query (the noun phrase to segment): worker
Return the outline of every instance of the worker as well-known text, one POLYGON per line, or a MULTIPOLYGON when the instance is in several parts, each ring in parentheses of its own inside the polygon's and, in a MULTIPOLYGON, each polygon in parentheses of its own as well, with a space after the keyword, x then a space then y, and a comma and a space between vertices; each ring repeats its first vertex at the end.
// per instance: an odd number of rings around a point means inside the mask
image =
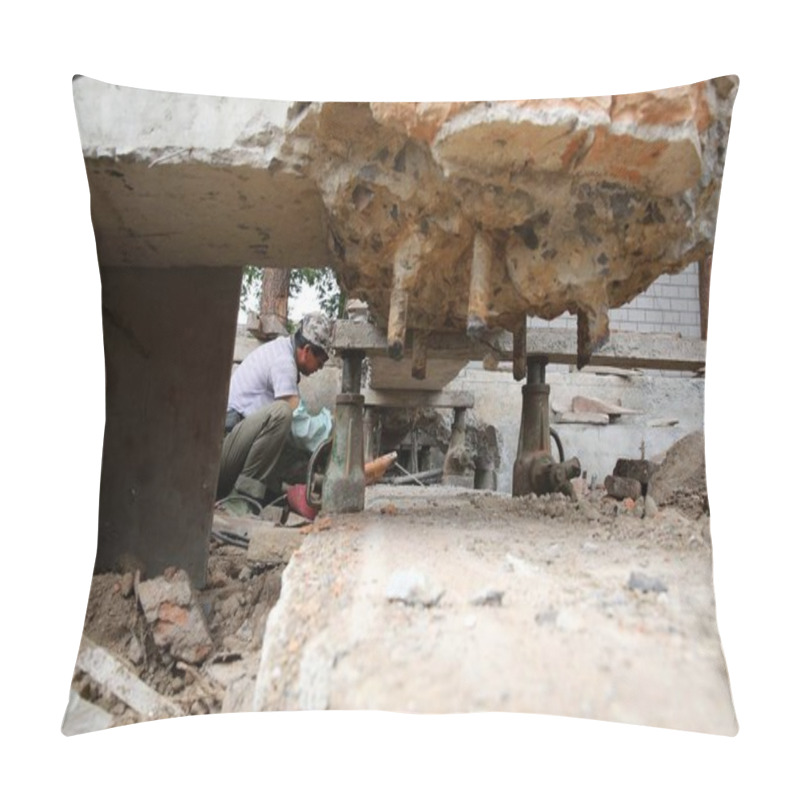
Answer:
POLYGON ((218 507, 235 515, 259 514, 264 506, 281 496, 283 484, 287 482, 287 476, 282 474, 287 459, 281 457, 292 445, 303 444, 294 440, 292 434, 294 412, 299 412, 296 428, 302 431, 301 436, 314 436, 317 441, 329 433, 332 425, 329 411, 325 409, 309 423, 310 416, 301 403, 298 384, 302 375, 308 376, 318 371, 327 361, 332 343, 333 322, 321 313, 313 313, 304 317, 298 330, 292 335, 277 338, 258 347, 244 359, 231 377, 217 491, 218 507))

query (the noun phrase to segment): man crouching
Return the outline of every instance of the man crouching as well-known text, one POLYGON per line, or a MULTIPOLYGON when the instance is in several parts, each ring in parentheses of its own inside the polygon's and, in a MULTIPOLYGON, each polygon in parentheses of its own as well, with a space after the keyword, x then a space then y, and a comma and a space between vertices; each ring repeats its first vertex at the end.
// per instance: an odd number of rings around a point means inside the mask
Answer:
POLYGON ((332 342, 333 322, 322 314, 315 313, 305 316, 298 330, 292 335, 277 338, 258 347, 244 359, 231 378, 217 492, 217 499, 225 498, 220 507, 234 514, 259 514, 263 507, 281 493, 285 476, 277 474, 283 452, 290 438, 293 414, 300 404, 298 385, 301 375, 309 376, 322 368, 328 358, 332 342))

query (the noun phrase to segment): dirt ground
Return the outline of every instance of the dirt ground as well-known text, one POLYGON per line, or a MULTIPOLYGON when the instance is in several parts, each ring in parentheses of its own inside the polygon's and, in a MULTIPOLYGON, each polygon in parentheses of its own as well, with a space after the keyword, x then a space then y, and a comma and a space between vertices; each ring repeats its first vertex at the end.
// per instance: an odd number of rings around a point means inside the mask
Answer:
MULTIPOLYGON (((577 501, 558 495, 519 498, 447 487, 369 486, 365 512, 321 520, 308 528, 286 574, 286 564, 249 561, 247 549, 211 539, 208 586, 197 595, 215 646, 202 665, 190 666, 158 647, 137 601, 133 576, 109 574, 94 576, 84 634, 131 668, 138 677, 189 715, 242 710, 258 708, 375 708, 404 711, 520 710, 731 734, 737 730, 715 618, 708 502, 703 475, 702 438, 683 445, 661 465, 660 505, 611 499, 604 491, 579 485, 577 501), (387 587, 398 565, 414 563, 434 596, 393 598, 387 587)), ((76 668, 72 687, 81 697, 111 713, 114 726, 141 720, 123 701, 76 668)))

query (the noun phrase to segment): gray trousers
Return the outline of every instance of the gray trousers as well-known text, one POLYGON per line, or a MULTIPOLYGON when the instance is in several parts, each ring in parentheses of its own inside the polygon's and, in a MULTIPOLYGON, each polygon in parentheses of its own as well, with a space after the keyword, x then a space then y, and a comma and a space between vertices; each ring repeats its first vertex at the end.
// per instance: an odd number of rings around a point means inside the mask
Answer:
POLYGON ((223 442, 217 492, 217 499, 225 497, 233 491, 244 494, 263 503, 267 490, 280 493, 282 480, 276 468, 289 438, 292 419, 292 410, 287 402, 278 400, 241 420, 225 437, 223 442))

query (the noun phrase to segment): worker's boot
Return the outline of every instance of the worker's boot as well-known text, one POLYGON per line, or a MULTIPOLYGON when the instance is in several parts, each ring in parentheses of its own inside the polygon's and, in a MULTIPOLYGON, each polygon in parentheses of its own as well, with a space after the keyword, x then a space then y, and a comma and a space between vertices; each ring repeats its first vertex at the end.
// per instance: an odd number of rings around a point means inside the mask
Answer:
POLYGON ((257 500, 242 493, 234 491, 232 494, 217 503, 216 508, 220 511, 237 517, 249 515, 255 516, 259 516, 262 510, 262 504, 257 500))

